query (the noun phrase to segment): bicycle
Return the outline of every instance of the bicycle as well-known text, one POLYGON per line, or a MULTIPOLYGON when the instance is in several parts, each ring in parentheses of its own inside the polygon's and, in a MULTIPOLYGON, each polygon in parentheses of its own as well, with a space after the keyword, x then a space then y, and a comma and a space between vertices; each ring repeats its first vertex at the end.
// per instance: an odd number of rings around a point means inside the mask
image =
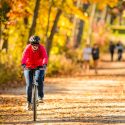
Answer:
POLYGON ((33 83, 33 95, 32 99, 33 103, 32 110, 33 108, 33 121, 36 121, 37 115, 37 103, 36 105, 37 99, 37 88, 38 84, 34 78, 33 83))
MULTIPOLYGON (((39 105, 38 102, 38 94, 37 96, 38 92, 37 88, 38 84, 38 81, 37 83, 34 77, 33 78, 33 93, 32 98, 33 106, 32 104, 33 114, 33 121, 36 121, 37 115, 37 106, 39 105)), ((45 68, 40 68, 40 70, 45 70, 45 68)), ((43 78, 44 78, 44 77, 43 76, 43 78)), ((44 82, 44 79, 43 80, 44 82)))
MULTIPOLYGON (((37 117, 37 106, 39 105, 38 102, 39 104, 38 95, 38 88, 37 90, 38 86, 38 82, 36 80, 34 75, 33 76, 32 90, 32 105, 30 110, 34 111, 33 112, 33 121, 36 121, 37 117)), ((47 69, 44 67, 42 67, 38 69, 43 70, 45 71, 47 69)), ((21 71, 20 75, 21 73, 20 77, 22 80, 23 76, 23 74, 21 71)), ((45 74, 43 74, 43 82, 44 80, 45 74)), ((34 72, 36 69, 33 70, 33 71, 34 72)), ((34 74, 34 73, 33 72, 33 74, 34 74)), ((43 102, 42 101, 42 103, 43 103, 43 102)))

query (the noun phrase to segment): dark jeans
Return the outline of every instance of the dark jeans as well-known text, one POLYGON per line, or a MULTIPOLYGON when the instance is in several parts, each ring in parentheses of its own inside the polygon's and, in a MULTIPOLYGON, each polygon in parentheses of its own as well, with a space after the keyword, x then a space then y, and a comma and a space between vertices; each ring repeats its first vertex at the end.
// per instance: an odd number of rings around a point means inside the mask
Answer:
POLYGON ((26 82, 26 88, 27 100, 30 104, 32 100, 32 89, 33 83, 32 85, 33 81, 33 76, 35 79, 37 83, 38 81, 38 96, 39 98, 43 98, 44 96, 43 88, 44 86, 43 82, 44 78, 44 70, 35 69, 37 70, 29 69, 25 69, 24 72, 24 74, 26 82))
POLYGON ((122 52, 118 52, 118 61, 121 61, 122 57, 122 52))
POLYGON ((111 55, 111 61, 113 61, 114 52, 111 51, 110 53, 111 55))

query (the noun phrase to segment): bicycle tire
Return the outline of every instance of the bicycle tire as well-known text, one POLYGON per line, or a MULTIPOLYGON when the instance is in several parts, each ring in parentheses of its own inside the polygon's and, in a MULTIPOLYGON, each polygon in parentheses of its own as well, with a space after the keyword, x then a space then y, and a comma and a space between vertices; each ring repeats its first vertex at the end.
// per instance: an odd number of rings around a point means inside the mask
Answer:
POLYGON ((37 112, 36 99, 36 91, 37 87, 38 86, 34 85, 33 90, 33 121, 36 121, 37 116, 37 112))

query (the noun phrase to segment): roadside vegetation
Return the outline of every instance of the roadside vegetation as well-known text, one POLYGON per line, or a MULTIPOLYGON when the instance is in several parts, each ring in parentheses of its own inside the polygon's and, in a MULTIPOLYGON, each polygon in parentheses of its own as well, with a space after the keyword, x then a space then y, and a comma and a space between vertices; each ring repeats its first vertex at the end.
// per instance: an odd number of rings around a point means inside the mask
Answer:
POLYGON ((18 81, 22 70, 21 67, 21 58, 22 52, 24 48, 28 43, 28 39, 30 35, 35 34, 41 36, 41 43, 46 47, 49 57, 49 62, 47 70, 47 76, 59 75, 61 74, 65 75, 75 73, 80 70, 81 70, 82 54, 83 47, 85 46, 86 42, 89 42, 92 46, 95 42, 99 44, 102 53, 107 52, 110 39, 116 40, 123 40, 123 36, 122 33, 118 33, 119 29, 115 31, 110 27, 113 26, 119 25, 121 26, 125 24, 125 2, 121 0, 106 0, 100 2, 100 0, 59 0, 61 1, 55 0, 51 0, 47 1, 41 0, 2 0, 0 4, 0 12, 2 16, 0 18, 1 22, 0 23, 0 68, 0 83, 5 83, 14 81, 18 81))

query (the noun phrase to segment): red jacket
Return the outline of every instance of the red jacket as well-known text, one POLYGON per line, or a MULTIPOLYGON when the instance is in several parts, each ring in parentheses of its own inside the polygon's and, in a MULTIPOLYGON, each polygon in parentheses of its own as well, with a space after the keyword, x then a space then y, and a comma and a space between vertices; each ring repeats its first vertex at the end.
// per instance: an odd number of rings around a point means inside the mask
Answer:
POLYGON ((48 58, 45 48, 41 45, 40 44, 38 50, 34 51, 32 48, 31 44, 30 44, 28 45, 27 45, 23 53, 22 60, 22 64, 25 64, 26 66, 26 68, 30 68, 33 69, 38 67, 39 66, 43 66, 43 65, 48 63, 48 58))

